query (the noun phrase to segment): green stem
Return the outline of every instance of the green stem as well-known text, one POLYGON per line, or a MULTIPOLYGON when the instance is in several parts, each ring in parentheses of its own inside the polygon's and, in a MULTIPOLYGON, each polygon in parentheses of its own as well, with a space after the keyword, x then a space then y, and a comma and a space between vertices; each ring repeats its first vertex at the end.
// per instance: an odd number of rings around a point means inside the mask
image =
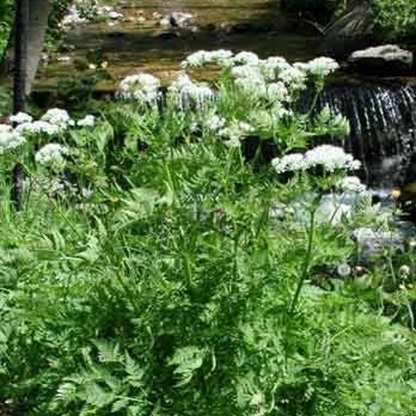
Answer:
POLYGON ((307 115, 309 118, 312 114, 312 113, 316 106, 318 98, 323 88, 324 87, 319 86, 316 91, 316 94, 315 94, 310 107, 307 113, 307 115))
POLYGON ((310 264, 312 256, 313 241, 315 228, 315 219, 316 209, 315 207, 311 214, 309 229, 308 234, 309 234, 308 239, 308 245, 304 263, 301 275, 299 279, 295 293, 289 309, 289 316, 293 315, 294 312, 298 303, 301 291, 308 274, 310 264))
MULTIPOLYGON (((53 207, 54 209, 58 214, 61 218, 71 229, 79 238, 83 238, 83 235, 79 232, 75 226, 67 217, 61 210, 53 198, 51 198, 46 192, 46 196, 53 207)), ((23 164, 22 165, 22 166, 27 175, 33 182, 38 184, 39 186, 39 183, 32 175, 29 169, 23 164)))
POLYGON ((165 169, 167 177, 167 183, 172 193, 173 201, 179 205, 179 200, 177 196, 175 187, 171 173, 167 161, 165 161, 164 166, 165 164, 165 169))

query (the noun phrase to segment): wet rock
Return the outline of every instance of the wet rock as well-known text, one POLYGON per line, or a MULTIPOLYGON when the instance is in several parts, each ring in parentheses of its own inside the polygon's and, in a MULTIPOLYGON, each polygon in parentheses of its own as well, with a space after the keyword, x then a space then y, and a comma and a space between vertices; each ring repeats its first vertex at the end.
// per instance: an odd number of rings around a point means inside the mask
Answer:
POLYGON ((366 49, 353 52, 349 57, 348 60, 349 67, 362 73, 367 73, 385 75, 394 75, 406 73, 412 69, 413 63, 413 53, 407 50, 403 49, 396 45, 381 45, 383 46, 371 47, 366 49))
POLYGON ((166 27, 179 28, 183 29, 184 28, 189 28, 191 25, 193 17, 193 15, 189 13, 178 12, 174 12, 169 15, 163 17, 160 21, 160 25, 166 27))
POLYGON ((361 4, 353 3, 349 11, 327 28, 322 48, 325 54, 339 59, 346 59, 354 50, 363 49, 374 44, 376 38, 375 29, 375 22, 373 12, 371 5, 367 0, 361 4))

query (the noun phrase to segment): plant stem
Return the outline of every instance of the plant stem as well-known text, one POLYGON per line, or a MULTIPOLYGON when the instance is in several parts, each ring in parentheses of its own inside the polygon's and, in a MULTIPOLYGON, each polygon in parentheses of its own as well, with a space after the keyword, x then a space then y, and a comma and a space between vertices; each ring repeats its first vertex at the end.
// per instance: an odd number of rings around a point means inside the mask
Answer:
POLYGON ((307 113, 307 115, 309 118, 312 114, 316 106, 318 99, 319 96, 323 89, 323 86, 319 86, 316 90, 316 92, 314 96, 310 107, 307 113))
POLYGON ((301 275, 298 282, 295 294, 291 303, 289 310, 289 316, 293 315, 294 312, 297 305, 302 288, 307 277, 308 271, 312 256, 313 241, 315 228, 315 221, 316 207, 311 212, 311 214, 308 235, 308 245, 304 263, 301 275))

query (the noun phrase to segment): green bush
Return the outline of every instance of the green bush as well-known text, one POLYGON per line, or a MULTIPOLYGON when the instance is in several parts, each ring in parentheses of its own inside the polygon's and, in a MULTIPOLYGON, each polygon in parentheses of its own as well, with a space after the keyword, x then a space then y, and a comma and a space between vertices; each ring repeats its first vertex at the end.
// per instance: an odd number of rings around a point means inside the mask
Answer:
POLYGON ((402 39, 408 37, 414 37, 416 34, 416 0, 397 0, 393 2, 386 0, 373 0, 375 11, 376 9, 377 22, 380 28, 386 35, 389 39, 402 39))
MULTIPOLYGON (((323 84, 322 60, 298 70, 281 60, 273 61, 278 69, 267 77, 286 80, 287 90, 277 83, 281 96, 263 95, 260 88, 246 90, 231 79, 227 69, 218 82, 218 96, 211 101, 166 99, 166 103, 144 103, 143 91, 136 91, 139 102, 98 104, 93 110, 99 119, 95 127, 61 129, 52 137, 34 132, 21 150, 4 154, 1 159, 0 252, 0 400, 12 415, 43 416, 217 416, 254 415, 295 416, 411 416, 415 414, 416 386, 416 346, 414 333, 398 322, 399 311, 406 325, 412 315, 401 308, 384 317, 385 282, 393 281, 390 274, 401 266, 399 257, 391 264, 393 253, 381 254, 376 269, 382 278, 377 282, 370 269, 361 276, 337 277, 336 266, 354 261, 356 246, 350 235, 356 226, 388 227, 390 221, 357 206, 357 217, 342 218, 334 225, 330 217, 317 218, 320 199, 333 190, 345 173, 344 168, 277 174, 261 145, 272 142, 276 157, 295 151, 303 152, 327 136, 335 139, 346 132, 346 121, 328 111, 300 113, 296 105, 299 89, 305 86, 301 71, 308 71, 308 84, 319 92, 323 84), (16 160, 25 164, 28 181, 23 211, 15 214, 10 205, 7 178, 16 160), (36 164, 38 147, 52 141, 68 147, 64 159, 53 165, 36 164), (231 139, 227 140, 207 122, 215 115, 224 118, 231 139), (258 145, 251 156, 244 151, 244 143, 251 139, 258 145), (56 181, 69 181, 71 186, 56 188, 56 181)), ((409 307, 412 294, 395 286, 392 293, 399 293, 409 307)))

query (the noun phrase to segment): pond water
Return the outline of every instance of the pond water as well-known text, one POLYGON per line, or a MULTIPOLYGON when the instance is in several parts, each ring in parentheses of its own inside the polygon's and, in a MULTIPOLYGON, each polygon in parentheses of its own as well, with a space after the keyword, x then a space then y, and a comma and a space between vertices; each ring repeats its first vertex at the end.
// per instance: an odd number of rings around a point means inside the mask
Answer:
MULTIPOLYGON (((101 54, 108 63, 108 70, 115 80, 100 85, 99 88, 111 90, 115 88, 119 80, 137 70, 156 74, 165 82, 170 81, 180 69, 180 62, 189 54, 201 49, 231 49, 235 51, 250 50, 263 57, 271 55, 281 55, 292 61, 307 60, 316 56, 320 38, 312 32, 308 33, 293 30, 291 22, 279 12, 277 0, 146 0, 128 1, 118 0, 115 4, 116 10, 124 15, 122 19, 115 21, 88 24, 71 30, 68 35, 69 43, 75 48, 72 52, 64 53, 65 61, 53 61, 40 69, 36 85, 37 90, 55 86, 58 79, 75 73, 74 68, 74 61, 85 58, 88 54, 101 54), (160 24, 162 18, 173 12, 189 13, 193 16, 189 27, 183 28, 168 27, 160 24)), ((210 74, 205 73, 205 77, 209 78, 210 74)))

